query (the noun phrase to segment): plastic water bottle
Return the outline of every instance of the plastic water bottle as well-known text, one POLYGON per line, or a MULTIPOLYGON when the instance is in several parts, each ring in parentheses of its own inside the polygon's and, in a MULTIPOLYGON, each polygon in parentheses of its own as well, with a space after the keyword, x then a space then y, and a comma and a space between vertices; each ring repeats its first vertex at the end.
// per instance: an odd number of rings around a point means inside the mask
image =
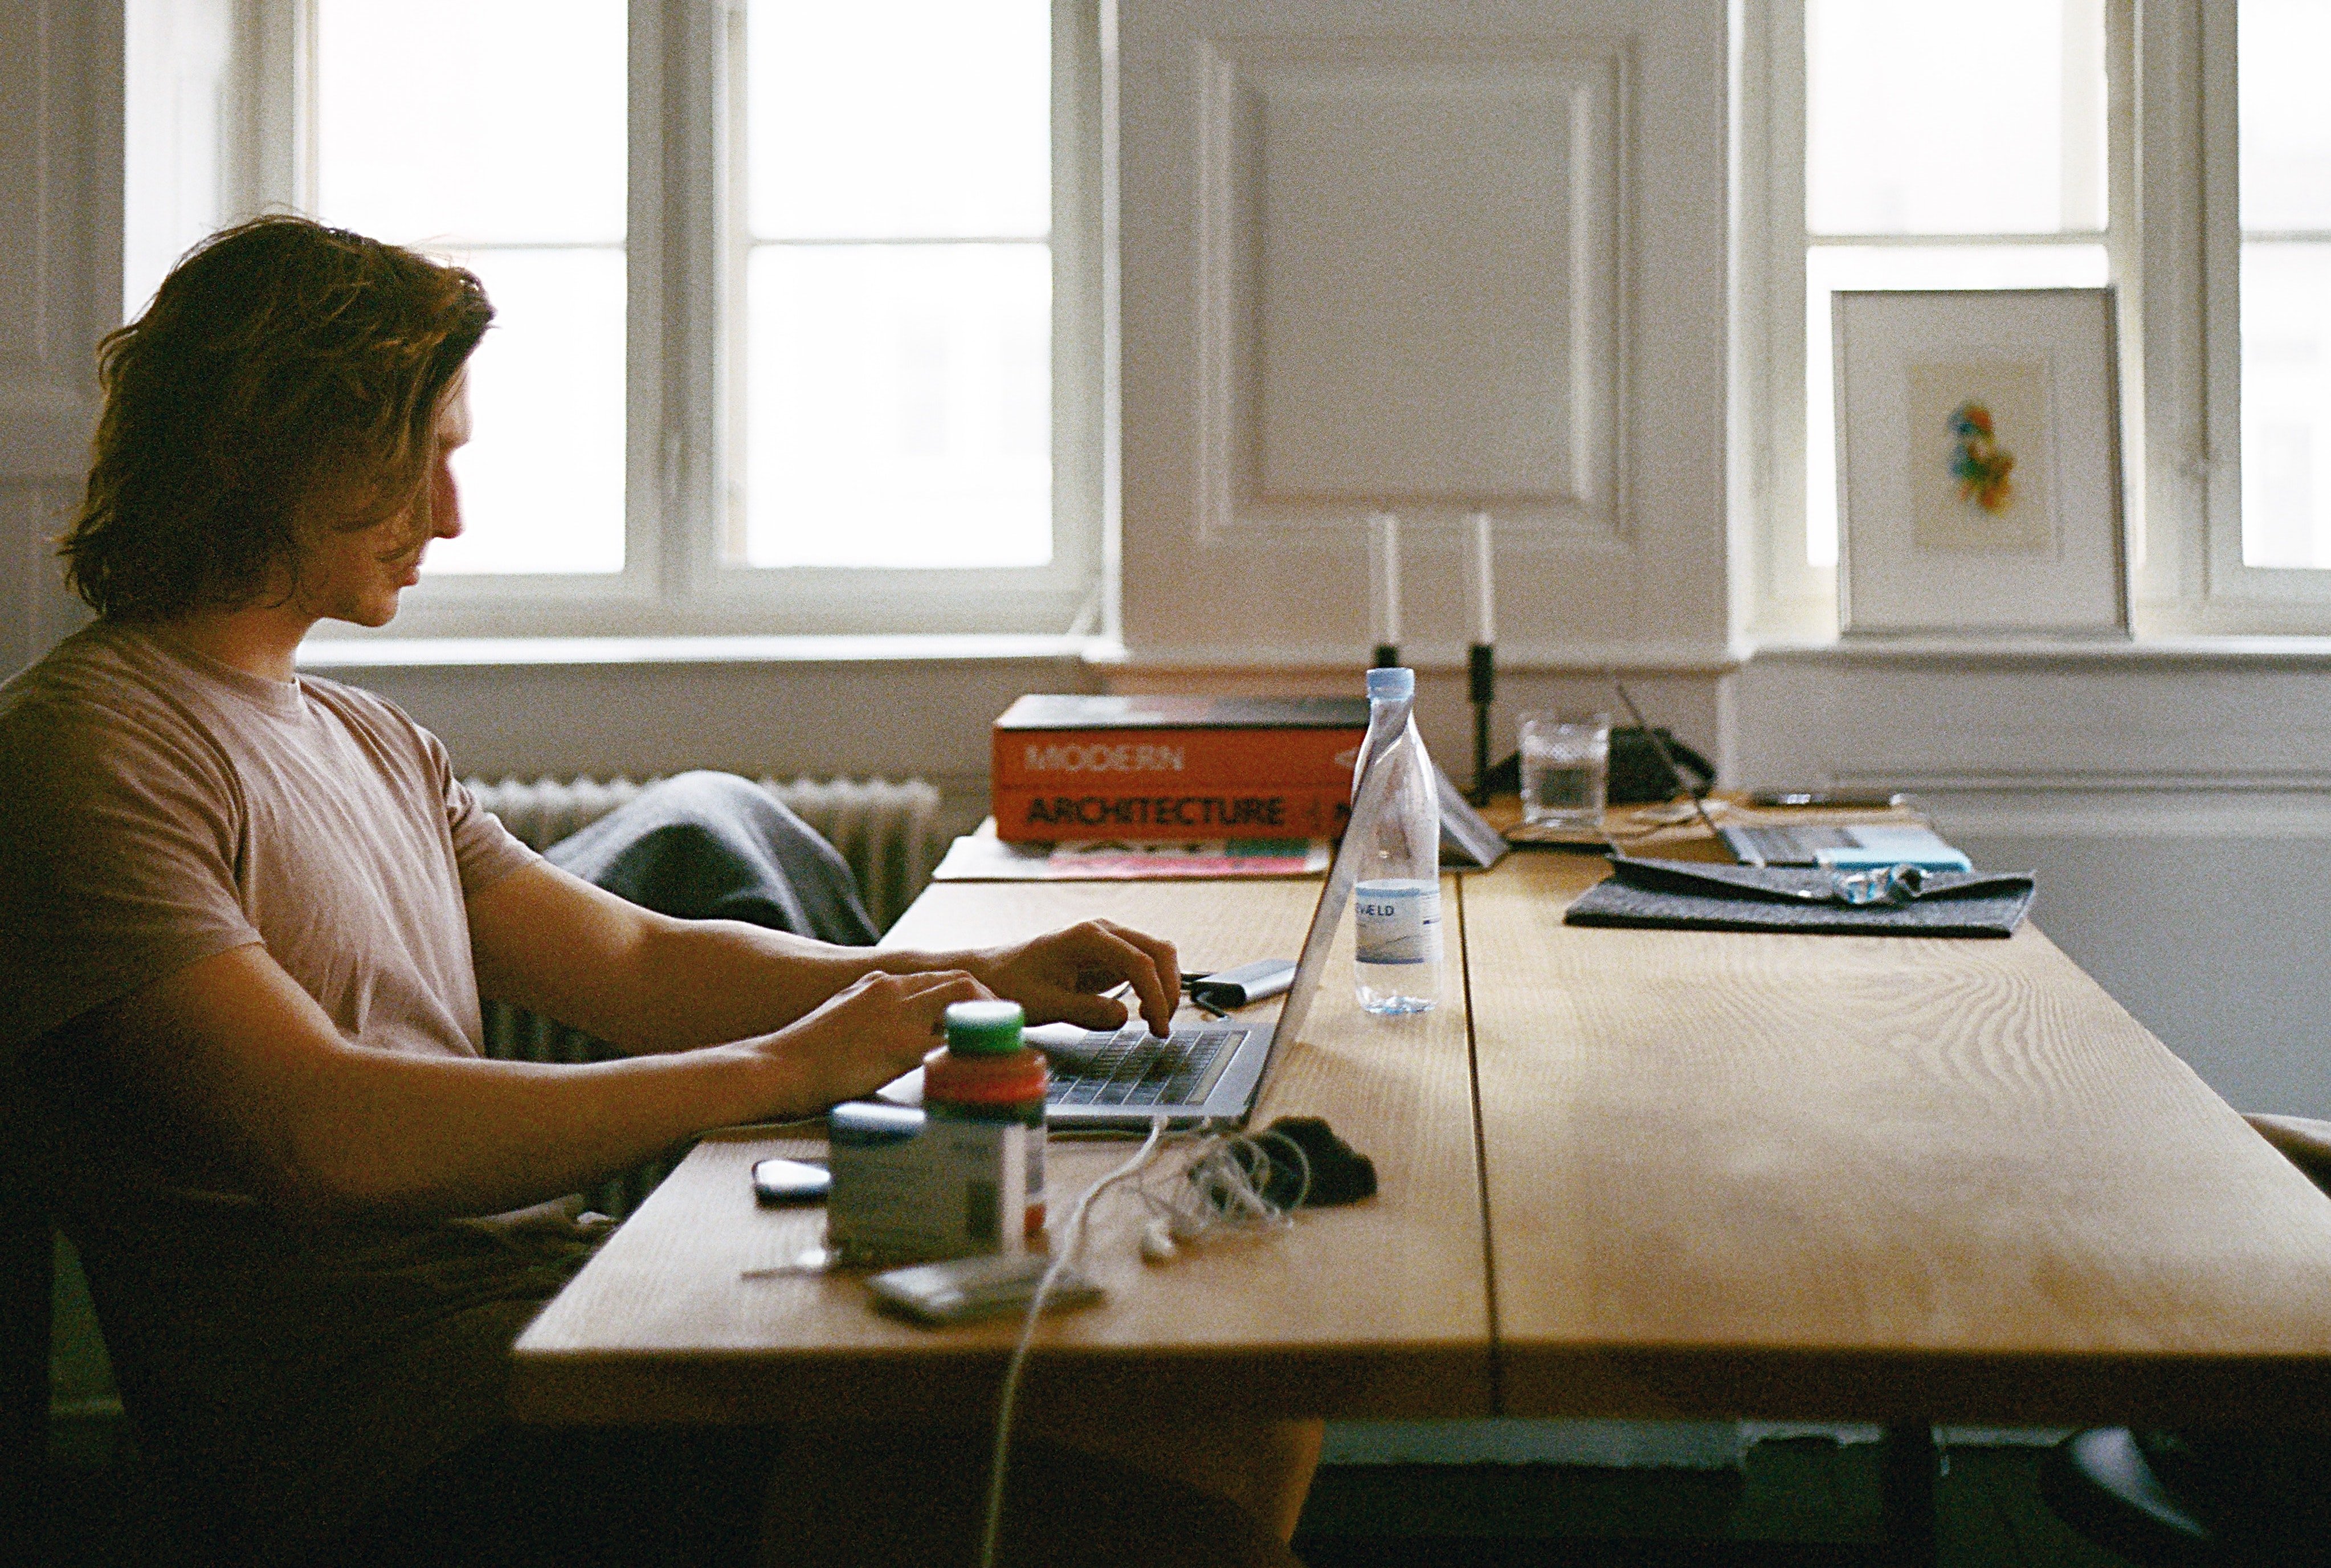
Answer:
POLYGON ((1384 1016, 1429 1011, 1440 999, 1442 961, 1437 776, 1412 717, 1414 689, 1413 670, 1395 668, 1370 670, 1371 725, 1356 773, 1354 818, 1346 832, 1363 834, 1354 900, 1356 937, 1356 977, 1358 1003, 1365 1011, 1384 1016))

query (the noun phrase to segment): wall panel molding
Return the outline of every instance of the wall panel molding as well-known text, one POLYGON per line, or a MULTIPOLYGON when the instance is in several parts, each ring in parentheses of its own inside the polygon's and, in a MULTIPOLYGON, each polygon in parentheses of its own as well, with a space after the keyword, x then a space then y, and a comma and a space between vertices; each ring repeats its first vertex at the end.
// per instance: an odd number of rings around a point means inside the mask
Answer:
POLYGON ((1123 641, 1136 656, 1338 661, 1367 645, 1366 517, 1381 509, 1402 520, 1404 646, 1430 654, 1466 641, 1463 515, 1479 507, 1495 518, 1499 651, 1523 660, 1557 660, 1582 649, 1723 645, 1729 635, 1726 492, 1727 11, 1714 0, 1501 0, 1474 6, 1420 6, 1403 0, 1152 0, 1120 14, 1123 641))
POLYGON ((1728 776, 1749 786, 1814 782, 1893 786, 1916 792, 1948 829, 1981 833, 2331 839, 2331 670, 2318 647, 2250 652, 2196 648, 2110 653, 2080 649, 1969 649, 1801 651, 1752 656, 1736 681, 1738 722, 1728 776))
POLYGON ((0 7, 0 559, 5 562, 7 593, 0 596, 0 657, 11 669, 36 656, 85 617, 63 587, 51 542, 79 498, 96 404, 93 351, 100 337, 118 322, 121 288, 123 0, 15 0, 0 7))
POLYGON ((1617 35, 1564 39, 1201 38, 1193 48, 1197 98, 1196 424, 1202 482, 1194 497, 1201 543, 1260 526, 1351 520, 1356 508, 1394 505, 1409 517, 1448 517, 1485 505, 1508 524, 1622 538, 1626 532, 1622 352, 1629 310, 1620 284, 1627 230, 1628 41, 1617 35))
POLYGON ((67 400, 87 404, 93 395, 91 352, 96 337, 118 318, 120 288, 122 22, 119 0, 19 0, 0 13, 0 118, 10 128, 0 139, 0 419, 67 400))

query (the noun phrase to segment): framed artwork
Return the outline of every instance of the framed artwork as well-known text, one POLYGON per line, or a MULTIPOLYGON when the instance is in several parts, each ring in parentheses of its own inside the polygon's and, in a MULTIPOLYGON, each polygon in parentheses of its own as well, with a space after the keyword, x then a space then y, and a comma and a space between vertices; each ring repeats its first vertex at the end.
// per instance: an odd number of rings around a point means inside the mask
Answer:
POLYGON ((2127 638, 2129 627, 2113 298, 2110 288, 2001 290, 1842 291, 1833 295, 1841 632, 1851 638, 1979 634, 2127 638))

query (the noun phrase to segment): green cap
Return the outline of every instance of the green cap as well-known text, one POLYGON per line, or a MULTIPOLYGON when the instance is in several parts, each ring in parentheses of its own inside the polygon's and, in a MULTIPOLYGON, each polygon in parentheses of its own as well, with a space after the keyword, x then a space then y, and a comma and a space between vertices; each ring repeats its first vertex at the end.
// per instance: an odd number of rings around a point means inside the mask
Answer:
POLYGON ((975 1001, 950 1004, 945 1013, 948 1050, 957 1054, 975 1055, 1006 1054, 1023 1049, 1023 1010, 1018 1003, 1001 1001, 975 1001))

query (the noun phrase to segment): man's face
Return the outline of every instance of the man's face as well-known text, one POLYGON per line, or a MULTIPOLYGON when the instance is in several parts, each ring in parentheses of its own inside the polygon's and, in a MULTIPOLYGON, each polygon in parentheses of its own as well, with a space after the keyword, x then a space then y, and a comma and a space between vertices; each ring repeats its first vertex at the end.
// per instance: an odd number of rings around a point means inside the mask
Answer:
POLYGON ((465 373, 457 376, 440 406, 435 430, 435 448, 423 496, 383 521, 356 529, 336 528, 328 522, 312 526, 303 544, 299 607, 303 613, 369 626, 385 625, 396 615, 401 591, 418 583, 421 560, 433 539, 457 537, 462 527, 456 485, 450 468, 451 455, 470 438, 471 423, 465 373))

